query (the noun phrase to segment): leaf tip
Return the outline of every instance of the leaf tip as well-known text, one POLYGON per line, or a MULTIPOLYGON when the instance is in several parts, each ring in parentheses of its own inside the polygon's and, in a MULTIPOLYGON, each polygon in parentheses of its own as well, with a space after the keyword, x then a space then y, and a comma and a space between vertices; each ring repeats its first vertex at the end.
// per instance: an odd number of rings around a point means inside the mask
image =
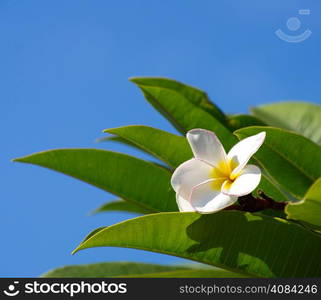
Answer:
POLYGON ((139 87, 141 87, 145 85, 146 84, 148 85, 149 80, 153 78, 152 77, 140 76, 142 77, 135 76, 137 77, 129 77, 129 79, 128 80, 133 83, 139 87))
POLYGON ((14 158, 9 161, 13 162, 23 162, 23 158, 14 158))
POLYGON ((137 82, 139 79, 139 77, 129 77, 128 79, 129 81, 134 83, 135 84, 139 83, 137 82))
POLYGON ((78 247, 74 249, 71 253, 71 255, 75 255, 80 249, 80 246, 78 246, 78 247))

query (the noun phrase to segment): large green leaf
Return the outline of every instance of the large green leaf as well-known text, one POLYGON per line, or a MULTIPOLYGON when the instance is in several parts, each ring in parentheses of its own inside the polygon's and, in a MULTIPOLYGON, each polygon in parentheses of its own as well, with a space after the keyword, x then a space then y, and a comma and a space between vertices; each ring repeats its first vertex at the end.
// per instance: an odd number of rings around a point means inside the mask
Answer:
POLYGON ((119 277, 134 278, 239 278, 248 277, 247 275, 241 274, 236 273, 221 269, 200 269, 202 270, 196 269, 191 269, 189 270, 183 270, 167 271, 155 273, 142 274, 121 276, 119 277))
POLYGON ((189 267, 188 265, 165 265, 129 262, 106 262, 104 263, 99 263, 83 265, 70 265, 54 269, 42 275, 41 277, 50 278, 113 278, 117 277, 126 278, 178 278, 182 277, 187 278, 235 278, 245 277, 244 275, 217 268, 198 268, 193 266, 189 267))
POLYGON ((282 102, 269 104, 251 108, 252 113, 260 119, 269 125, 295 131, 301 134, 319 144, 321 144, 321 105, 305 102, 289 101, 291 102, 282 102))
POLYGON ((193 87, 171 79, 166 78, 148 77, 134 77, 129 79, 139 86, 141 85, 145 86, 158 87, 168 89, 176 92, 180 94, 193 104, 201 108, 206 111, 212 115, 218 120, 224 124, 227 124, 227 120, 225 114, 213 103, 209 99, 205 92, 193 87))
POLYGON ((257 214, 246 213, 238 211, 222 211, 215 214, 203 215, 195 213, 161 213, 148 215, 132 219, 109 227, 101 228, 85 239, 74 252, 87 248, 107 246, 118 247, 124 247, 140 249, 173 255, 212 265, 239 273, 262 277, 321 277, 321 237, 297 224, 281 219, 273 218, 257 214))
POLYGON ((321 231, 321 178, 319 178, 310 188, 307 192, 303 200, 295 203, 291 203, 286 206, 285 210, 289 218, 291 219, 304 221, 312 225, 317 226, 321 231))
POLYGON ((152 213, 153 211, 146 209, 131 202, 125 201, 121 199, 119 200, 111 201, 106 203, 94 210, 91 214, 95 214, 104 212, 117 211, 133 212, 134 213, 143 214, 152 213))
POLYGON ((156 79, 152 81, 147 78, 133 78, 132 81, 138 85, 143 92, 147 100, 173 124, 181 133, 185 133, 189 130, 195 128, 200 128, 212 130, 218 137, 228 151, 236 141, 236 139, 229 130, 217 117, 215 117, 207 111, 201 106, 197 102, 193 101, 183 93, 181 91, 168 86, 162 79, 156 79))
POLYGON ((174 192, 170 184, 171 173, 165 169, 154 164, 123 154, 107 151, 95 149, 57 149, 37 153, 17 159, 15 161, 33 164, 52 169, 79 179, 116 195, 126 200, 131 201, 140 206, 146 209, 155 211, 177 211, 177 207, 174 192))
POLYGON ((302 199, 306 192, 313 182, 321 176, 321 147, 308 139, 302 136, 292 132, 277 128, 269 127, 248 127, 236 131, 235 134, 241 139, 245 138, 263 131, 267 132, 266 140, 254 157, 274 179, 290 193, 294 196, 302 199))
POLYGON ((233 131, 244 127, 255 126, 265 126, 266 124, 259 119, 253 116, 249 115, 248 115, 238 114, 240 115, 235 115, 229 116, 228 122, 229 128, 233 131))
POLYGON ((165 272, 177 270, 190 270, 190 268, 182 266, 169 266, 163 265, 142 263, 126 262, 106 262, 102 263, 98 263, 82 265, 74 265, 66 266, 52 270, 42 275, 42 277, 69 278, 87 278, 94 277, 98 278, 111 277, 123 277, 129 275, 137 275, 142 274, 146 275, 150 273, 152 274, 160 272, 165 272))
POLYGON ((117 128, 107 129, 103 131, 109 133, 110 133, 122 138, 141 149, 166 163, 171 167, 176 168, 180 164, 185 161, 189 159, 193 156, 192 152, 186 138, 184 137, 169 133, 161 130, 146 126, 133 125, 131 126, 126 126, 117 128))

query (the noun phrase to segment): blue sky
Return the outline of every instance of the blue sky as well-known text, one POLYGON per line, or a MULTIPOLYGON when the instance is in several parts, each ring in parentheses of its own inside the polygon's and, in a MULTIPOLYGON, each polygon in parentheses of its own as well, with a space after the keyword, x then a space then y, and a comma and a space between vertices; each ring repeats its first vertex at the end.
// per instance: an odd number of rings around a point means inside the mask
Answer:
POLYGON ((130 76, 161 76, 170 77, 206 90, 212 100, 228 113, 246 112, 249 106, 280 100, 303 100, 321 103, 321 17, 321 4, 316 1, 273 0, 267 1, 248 0, 240 1, 187 0, 137 1, 71 0, 67 1, 15 0, 0 0, 0 119, 1 133, 0 164, 0 226, 2 241, 1 245, 0 276, 37 276, 52 268, 68 264, 126 260, 165 263, 180 262, 178 258, 131 249, 105 248, 88 249, 71 256, 70 252, 88 232, 97 227, 112 224, 133 216, 129 214, 115 213, 87 216, 88 211, 115 197, 84 183, 42 168, 10 162, 10 159, 46 149, 58 148, 95 147, 123 151, 145 158, 142 154, 122 146, 111 144, 95 144, 95 139, 103 136, 101 129, 133 124, 144 124, 175 132, 171 125, 152 109, 135 86, 127 81, 130 76), (313 34, 302 43, 287 43, 274 34, 278 28, 291 35, 300 34, 309 29, 313 34), (302 22, 299 30, 290 32, 285 22, 291 17, 297 17, 302 22), (299 15, 299 9, 310 9, 310 15, 299 15))

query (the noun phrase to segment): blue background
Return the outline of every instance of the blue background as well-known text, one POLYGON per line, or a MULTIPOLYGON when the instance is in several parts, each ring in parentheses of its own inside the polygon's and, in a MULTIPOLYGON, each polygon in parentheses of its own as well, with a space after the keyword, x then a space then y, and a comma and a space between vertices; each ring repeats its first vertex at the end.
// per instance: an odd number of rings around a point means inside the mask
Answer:
POLYGON ((42 168, 10 162, 10 159, 46 149, 65 147, 93 147, 114 149, 143 157, 140 153, 115 144, 95 144, 95 139, 103 136, 101 129, 131 124, 145 124, 175 132, 171 125, 150 107, 138 89, 126 79, 132 76, 167 76, 190 84, 207 91, 212 100, 228 113, 246 112, 249 106, 275 101, 294 99, 321 103, 321 61, 320 57, 321 33, 320 2, 316 1, 275 0, 271 1, 245 1, 184 0, 140 1, 70 0, 66 1, 0 0, 0 126, 1 130, 0 149, 0 221, 1 239, 0 276, 37 276, 52 268, 67 264, 127 260, 164 263, 179 262, 179 258, 129 249, 107 248, 88 249, 71 256, 70 252, 88 232, 97 227, 116 223, 133 215, 122 213, 110 213, 87 217, 88 211, 115 197, 84 183, 42 168), (309 28, 313 35, 304 42, 295 44, 282 41, 273 33, 279 28, 288 34, 298 34, 309 28), (286 27, 286 19, 297 16, 303 25, 297 32, 291 33, 286 27), (299 16, 298 9, 307 8, 311 10, 310 16, 299 16))

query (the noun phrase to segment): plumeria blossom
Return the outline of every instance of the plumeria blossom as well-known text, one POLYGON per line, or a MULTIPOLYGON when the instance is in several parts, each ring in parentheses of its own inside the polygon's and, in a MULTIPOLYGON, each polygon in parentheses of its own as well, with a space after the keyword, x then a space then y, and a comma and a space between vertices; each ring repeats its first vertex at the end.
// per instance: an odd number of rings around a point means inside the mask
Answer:
POLYGON ((244 139, 239 142, 226 154, 224 148, 219 140, 213 132, 202 129, 192 129, 187 134, 187 139, 194 154, 193 158, 181 164, 174 172, 171 179, 172 186, 176 193, 176 198, 179 209, 182 212, 195 211, 206 214, 215 212, 223 209, 231 205, 237 201, 238 197, 251 193, 258 185, 261 179, 261 170, 256 166, 251 164, 247 164, 251 157, 260 147, 264 141, 266 133, 262 132, 244 139))

